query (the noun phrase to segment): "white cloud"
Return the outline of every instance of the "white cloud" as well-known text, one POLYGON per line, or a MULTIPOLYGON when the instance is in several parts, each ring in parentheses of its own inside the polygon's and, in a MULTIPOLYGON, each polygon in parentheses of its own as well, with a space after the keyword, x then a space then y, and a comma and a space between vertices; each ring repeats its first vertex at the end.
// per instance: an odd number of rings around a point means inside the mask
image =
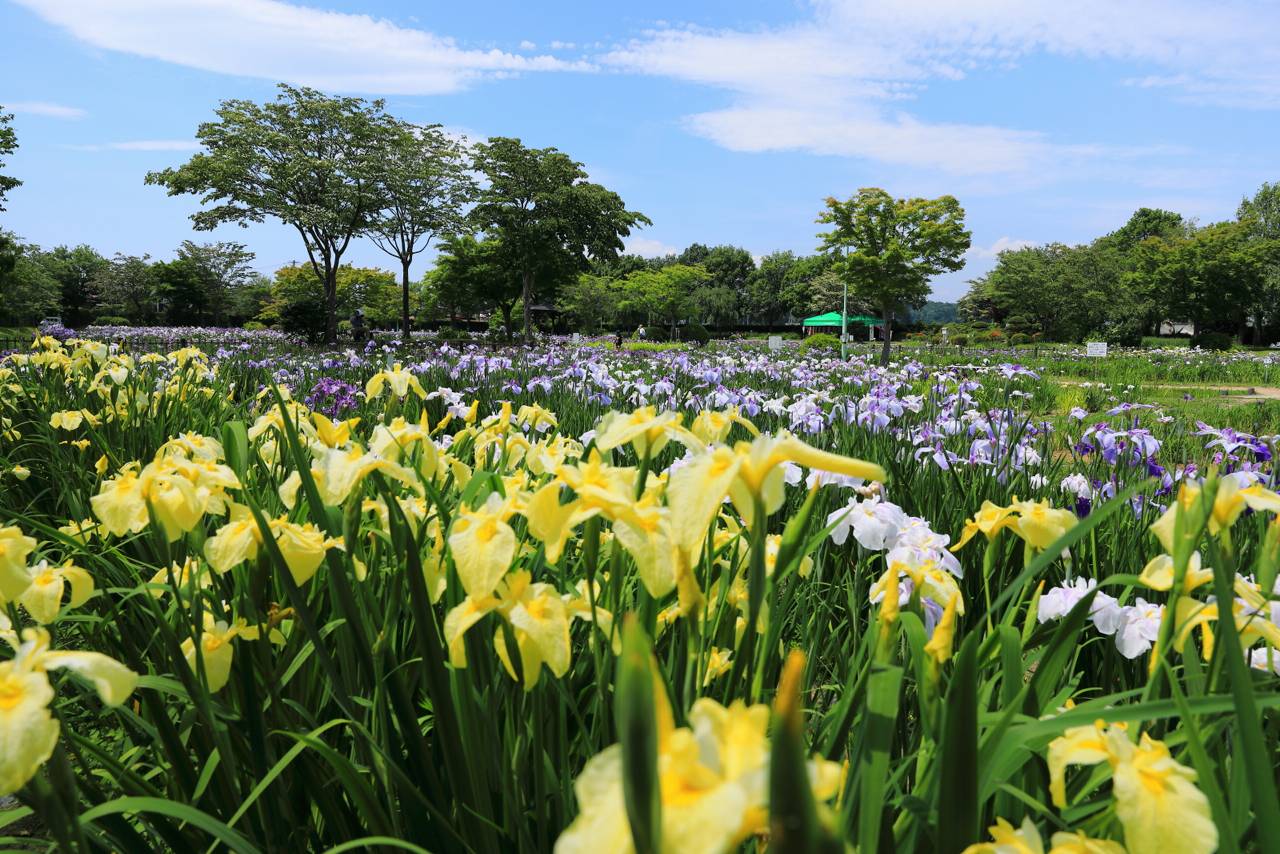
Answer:
POLYGON ((29 101, 17 102, 0 102, 0 112, 9 112, 15 114, 36 115, 61 119, 79 119, 84 117, 88 114, 84 109, 48 102, 29 101))
POLYGON ((930 85, 960 86, 974 72, 1006 73, 1027 56, 1050 54, 1075 60, 1124 62, 1152 73, 1120 83, 1172 91, 1182 98, 1280 108, 1280 48, 1271 35, 1280 27, 1280 7, 1259 8, 1242 0, 1205 4, 1192 0, 1077 0, 968 0, 814 0, 812 17, 790 26, 752 31, 661 27, 602 55, 600 63, 616 69, 677 79, 725 90, 733 99, 727 106, 685 117, 689 130, 726 148, 743 151, 795 150, 871 159, 878 162, 963 175, 1032 176, 1039 180, 1138 156, 1172 153, 1159 145, 1121 149, 1052 138, 1033 129, 960 122, 933 122, 905 111, 904 104, 930 85))
POLYGON ((676 247, 666 244, 659 240, 633 235, 625 239, 625 253, 637 255, 648 258, 660 257, 672 254, 676 254, 680 251, 676 247))
POLYGON ((134 140, 99 144, 68 144, 60 146, 64 149, 78 151, 146 151, 150 152, 163 151, 193 151, 200 148, 200 144, 192 140, 134 140))
POLYGON ((988 246, 973 246, 965 253, 969 258, 982 260, 997 258, 1001 252, 1014 251, 1036 245, 1034 241, 1003 236, 988 246))
POLYGON ((366 15, 333 12, 272 0, 113 0, 15 0, 49 22, 63 28, 79 39, 94 46, 215 72, 286 81, 328 90, 384 94, 432 94, 459 91, 474 80, 523 72, 585 68, 581 63, 567 63, 549 55, 529 56, 495 50, 461 48, 452 39, 366 15))

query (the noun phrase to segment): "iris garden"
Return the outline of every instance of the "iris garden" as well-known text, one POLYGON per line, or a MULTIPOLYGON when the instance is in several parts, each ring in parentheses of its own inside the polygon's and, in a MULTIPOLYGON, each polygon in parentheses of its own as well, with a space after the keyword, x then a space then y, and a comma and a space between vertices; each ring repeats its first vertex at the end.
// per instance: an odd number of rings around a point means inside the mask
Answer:
POLYGON ((1273 353, 1117 352, 1101 364, 1071 347, 981 351, 899 347, 883 368, 876 353, 743 341, 646 351, 556 339, 520 350, 419 338, 318 352, 277 334, 169 329, 165 338, 107 329, 44 336, 0 361, 0 794, 17 798, 0 816, 5 845, 75 850, 760 851, 1186 852, 1280 850, 1276 763, 1280 721, 1280 498, 1274 465, 1280 402, 1220 397, 1217 386, 1267 386, 1280 363, 1273 353))

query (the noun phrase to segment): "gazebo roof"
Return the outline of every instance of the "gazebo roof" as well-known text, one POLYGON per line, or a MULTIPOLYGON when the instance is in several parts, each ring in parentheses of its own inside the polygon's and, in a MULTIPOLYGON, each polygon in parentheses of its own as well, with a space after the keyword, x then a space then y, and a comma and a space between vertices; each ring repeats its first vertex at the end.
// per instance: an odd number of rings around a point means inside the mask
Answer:
MULTIPOLYGON (((802 322, 802 326, 841 326, 841 313, 835 311, 806 318, 802 322)), ((865 315, 851 315, 844 317, 848 325, 880 325, 884 322, 881 319, 865 315)))

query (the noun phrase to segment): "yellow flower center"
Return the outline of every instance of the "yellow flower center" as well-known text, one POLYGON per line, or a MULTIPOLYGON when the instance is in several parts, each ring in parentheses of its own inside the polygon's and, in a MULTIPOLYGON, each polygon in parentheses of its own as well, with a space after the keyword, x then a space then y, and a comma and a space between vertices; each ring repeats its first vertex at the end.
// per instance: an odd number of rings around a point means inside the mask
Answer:
POLYGON ((7 677, 0 681, 0 711, 7 711, 16 707, 22 700, 24 692, 19 681, 11 677, 7 677))

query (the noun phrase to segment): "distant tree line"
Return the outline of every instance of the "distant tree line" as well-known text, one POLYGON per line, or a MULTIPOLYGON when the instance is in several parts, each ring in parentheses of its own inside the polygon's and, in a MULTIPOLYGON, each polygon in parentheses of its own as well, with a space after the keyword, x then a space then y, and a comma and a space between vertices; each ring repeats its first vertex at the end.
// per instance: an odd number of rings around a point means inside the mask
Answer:
POLYGON ((1008 332, 1043 336, 1046 340, 1077 341, 1089 338, 1136 346, 1144 335, 1156 335, 1163 321, 1191 322, 1205 343, 1235 340, 1262 345, 1280 339, 1280 185, 1264 184, 1253 197, 1243 199, 1233 220, 1201 226, 1175 212, 1148 208, 1138 209, 1124 226, 1087 244, 1072 246, 1054 243, 1001 252, 993 270, 974 280, 958 306, 961 319, 999 323, 1008 332))

